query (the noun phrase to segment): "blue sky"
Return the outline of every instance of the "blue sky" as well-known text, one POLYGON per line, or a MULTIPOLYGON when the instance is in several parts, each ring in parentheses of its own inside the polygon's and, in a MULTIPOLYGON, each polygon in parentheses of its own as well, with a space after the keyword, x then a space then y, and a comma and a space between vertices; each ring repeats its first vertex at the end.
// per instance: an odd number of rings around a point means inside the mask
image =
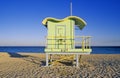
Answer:
MULTIPOLYGON (((37 46, 44 45, 45 41, 45 37, 47 34, 47 30, 41 23, 44 18, 48 17, 52 17, 60 19, 62 19, 70 15, 70 7, 69 9, 70 4, 70 0, 0 0, 0 46, 37 46)), ((76 30, 76 35, 88 35, 92 36, 92 45, 97 46, 120 46, 120 0, 72 0, 73 6, 73 15, 76 16, 83 18, 87 23, 87 25, 82 31, 80 30, 76 30)))

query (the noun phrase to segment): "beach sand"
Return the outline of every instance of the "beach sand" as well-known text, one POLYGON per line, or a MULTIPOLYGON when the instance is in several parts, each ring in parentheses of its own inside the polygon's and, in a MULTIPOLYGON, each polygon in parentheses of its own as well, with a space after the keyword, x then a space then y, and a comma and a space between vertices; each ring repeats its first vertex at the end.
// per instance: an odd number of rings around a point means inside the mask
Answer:
MULTIPOLYGON (((73 65, 69 62, 72 60, 69 60, 61 62, 60 61, 55 63, 53 61, 53 66, 46 67, 45 64, 45 54, 39 53, 10 53, 0 52, 0 78, 86 78, 84 77, 89 78, 120 78, 120 55, 110 54, 99 55, 95 54, 89 55, 82 55, 82 56, 79 67, 71 66, 73 65), (68 64, 69 66, 66 65, 68 64)), ((54 60, 61 57, 56 55, 57 56, 53 56, 53 60, 54 60)))

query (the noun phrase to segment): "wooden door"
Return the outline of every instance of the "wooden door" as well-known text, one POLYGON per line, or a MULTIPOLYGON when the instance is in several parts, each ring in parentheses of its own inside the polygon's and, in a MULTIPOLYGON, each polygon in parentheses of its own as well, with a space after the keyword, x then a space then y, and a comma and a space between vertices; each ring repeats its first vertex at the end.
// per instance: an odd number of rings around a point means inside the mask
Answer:
POLYGON ((65 26, 63 25, 60 25, 56 26, 56 46, 57 48, 62 50, 62 51, 66 48, 65 41, 66 34, 65 30, 65 26))

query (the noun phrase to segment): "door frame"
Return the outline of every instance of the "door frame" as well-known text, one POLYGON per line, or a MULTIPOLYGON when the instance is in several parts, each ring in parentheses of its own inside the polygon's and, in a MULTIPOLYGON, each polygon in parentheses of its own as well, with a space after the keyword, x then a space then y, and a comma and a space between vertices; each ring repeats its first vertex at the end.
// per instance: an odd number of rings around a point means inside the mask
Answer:
POLYGON ((58 24, 60 25, 55 25, 55 48, 58 49, 66 49, 66 44, 63 44, 61 45, 65 47, 63 48, 59 48, 60 45, 59 45, 57 41, 59 39, 57 38, 56 37, 58 33, 58 27, 63 27, 64 31, 64 34, 65 38, 61 38, 64 39, 66 41, 66 25, 58 24))

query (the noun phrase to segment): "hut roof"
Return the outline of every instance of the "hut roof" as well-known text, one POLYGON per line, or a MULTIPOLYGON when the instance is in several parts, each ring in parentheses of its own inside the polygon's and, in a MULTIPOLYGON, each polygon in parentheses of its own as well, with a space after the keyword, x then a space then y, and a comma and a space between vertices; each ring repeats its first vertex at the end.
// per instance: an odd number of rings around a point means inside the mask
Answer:
POLYGON ((75 21, 75 25, 76 25, 82 30, 86 24, 86 23, 82 18, 75 16, 69 16, 63 19, 58 19, 50 17, 45 18, 42 22, 43 25, 47 27, 47 22, 49 21, 56 22, 56 23, 65 21, 71 19, 69 20, 74 20, 75 21))

